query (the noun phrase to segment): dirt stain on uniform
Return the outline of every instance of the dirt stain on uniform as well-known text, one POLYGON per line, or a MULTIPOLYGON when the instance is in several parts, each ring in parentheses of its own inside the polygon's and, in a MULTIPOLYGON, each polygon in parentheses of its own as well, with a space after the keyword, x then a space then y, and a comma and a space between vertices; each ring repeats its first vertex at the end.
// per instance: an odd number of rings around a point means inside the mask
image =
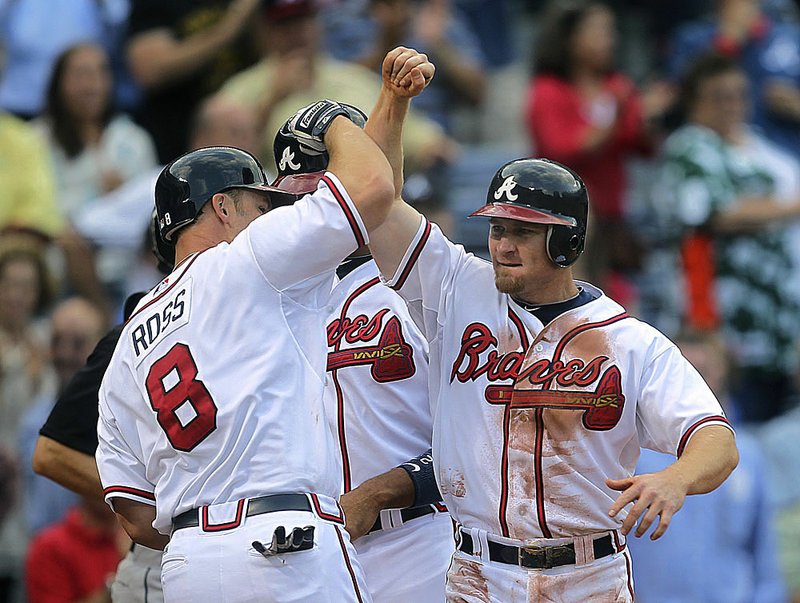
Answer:
POLYGON ((490 603, 487 580, 483 575, 480 563, 454 557, 453 566, 447 575, 447 601, 453 603, 490 603))
POLYGON ((534 410, 530 409, 511 409, 510 414, 508 440, 509 447, 522 452, 533 454, 536 446, 536 426, 534 414, 534 410))
MULTIPOLYGON (((573 358, 581 358, 587 363, 599 356, 606 356, 613 360, 614 357, 613 350, 608 333, 602 327, 585 331, 570 340, 560 359, 563 361, 573 358)), ((611 364, 607 361, 603 368, 611 364)))
POLYGON ((445 479, 441 485, 441 494, 449 494, 457 498, 463 498, 466 494, 465 479, 463 474, 461 471, 454 469, 447 470, 445 479))

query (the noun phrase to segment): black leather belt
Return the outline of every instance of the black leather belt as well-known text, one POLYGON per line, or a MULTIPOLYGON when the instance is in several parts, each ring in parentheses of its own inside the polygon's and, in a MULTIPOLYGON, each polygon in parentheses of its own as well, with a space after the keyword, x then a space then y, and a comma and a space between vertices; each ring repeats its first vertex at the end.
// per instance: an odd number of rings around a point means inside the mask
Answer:
MULTIPOLYGON (((400 513, 403 523, 405 523, 417 518, 434 513, 435 511, 433 507, 429 505, 402 509, 400 513)), ((384 529, 380 514, 375 523, 369 531, 368 533, 370 533, 384 529)))
MULTIPOLYGON (((489 551, 489 558, 493 561, 535 569, 546 569, 576 563, 575 549, 573 543, 543 547, 519 547, 488 541, 489 551)), ((608 534, 593 541, 594 558, 598 559, 613 554, 615 550, 612 536, 608 534)), ((473 540, 470 534, 460 530, 461 541, 458 547, 462 552, 473 555, 474 551, 473 540)))
MULTIPOLYGON (((312 511, 311 505, 306 495, 294 493, 295 494, 281 494, 265 496, 249 499, 247 503, 247 509, 245 513, 247 517, 273 512, 294 510, 299 511, 312 511)), ((198 509, 192 509, 178 515, 173 519, 172 526, 173 531, 180 529, 200 526, 198 509)))

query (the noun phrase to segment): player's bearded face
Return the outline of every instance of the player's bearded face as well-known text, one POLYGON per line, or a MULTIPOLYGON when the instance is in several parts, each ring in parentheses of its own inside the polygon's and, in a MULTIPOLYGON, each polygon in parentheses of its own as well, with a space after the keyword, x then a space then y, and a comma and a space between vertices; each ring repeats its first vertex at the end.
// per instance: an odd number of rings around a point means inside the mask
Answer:
POLYGON ((495 286, 500 292, 513 295, 519 295, 524 289, 524 280, 520 277, 507 274, 504 274, 502 269, 499 270, 495 267, 495 286))
POLYGON ((544 249, 547 226, 527 223, 521 221, 498 218, 490 220, 489 244, 495 275, 495 286, 501 292, 521 297, 541 265, 549 268, 544 249))

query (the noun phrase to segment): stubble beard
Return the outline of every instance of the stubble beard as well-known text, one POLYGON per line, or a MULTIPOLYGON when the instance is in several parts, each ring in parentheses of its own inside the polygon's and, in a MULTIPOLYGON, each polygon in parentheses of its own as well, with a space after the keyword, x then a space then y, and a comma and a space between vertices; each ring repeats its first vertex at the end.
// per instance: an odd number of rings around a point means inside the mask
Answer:
POLYGON ((498 291, 506 294, 517 295, 521 293, 524 288, 523 280, 519 277, 501 275, 495 272, 495 285, 498 291))

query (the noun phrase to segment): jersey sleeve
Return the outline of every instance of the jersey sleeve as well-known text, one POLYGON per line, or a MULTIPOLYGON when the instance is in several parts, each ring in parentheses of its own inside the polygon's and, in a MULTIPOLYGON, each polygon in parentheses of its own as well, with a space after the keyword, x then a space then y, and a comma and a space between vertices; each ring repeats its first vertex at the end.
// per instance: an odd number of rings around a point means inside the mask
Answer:
POLYGON ((99 393, 98 445, 96 453, 96 460, 106 502, 116 497, 126 498, 146 504, 155 505, 154 485, 147 480, 144 463, 129 442, 136 429, 135 417, 131 416, 126 422, 125 417, 117 417, 111 409, 116 408, 124 412, 124 405, 115 392, 126 392, 126 395, 139 395, 135 385, 118 378, 112 367, 104 379, 99 393))
POLYGON ((446 321, 447 305, 451 300, 457 282, 456 277, 474 257, 466 252, 462 246, 451 243, 436 225, 423 218, 418 231, 405 253, 395 273, 389 278, 383 275, 385 283, 400 294, 408 304, 411 316, 425 335, 430 342, 436 335, 439 325, 446 321))
POLYGON ((732 429, 717 399, 695 368, 685 359, 675 345, 667 341, 665 348, 659 350, 644 367, 637 409, 637 419, 640 437, 640 446, 679 457, 691 437, 702 427, 715 424, 722 425, 732 429))
POLYGON ((252 223, 245 231, 257 263, 268 282, 279 291, 285 291, 311 278, 333 270, 345 257, 368 242, 367 230, 352 200, 336 176, 328 171, 323 177, 315 192, 304 197, 291 206, 277 208, 252 223))

